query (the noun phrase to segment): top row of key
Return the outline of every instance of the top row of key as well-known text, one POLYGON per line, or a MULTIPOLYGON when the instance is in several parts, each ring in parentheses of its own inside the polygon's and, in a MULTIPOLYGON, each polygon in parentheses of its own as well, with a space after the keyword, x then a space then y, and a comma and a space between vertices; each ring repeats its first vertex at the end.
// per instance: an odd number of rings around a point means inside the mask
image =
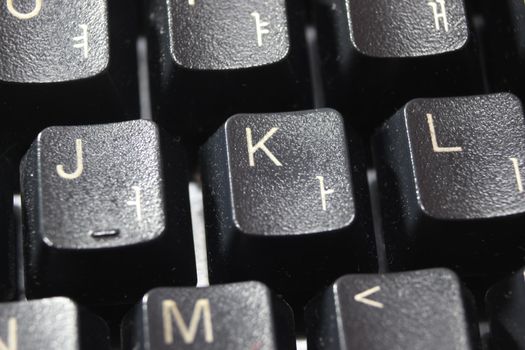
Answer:
MULTIPOLYGON (((5 0, 5 10, 0 12, 3 54, 0 78, 4 82, 37 83, 58 82, 88 78, 101 73, 107 69, 110 59, 107 0, 93 0, 73 3, 66 6, 61 2, 41 0, 5 0), (51 37, 55 40, 42 40, 51 37)), ((187 69, 220 70, 261 66, 284 59, 289 52, 289 42, 285 6, 280 0, 264 7, 265 14, 258 12, 256 8, 264 8, 256 1, 238 1, 234 4, 201 2, 197 0, 183 2, 170 4, 159 2, 157 14, 161 11, 165 15, 153 17, 159 28, 169 22, 169 33, 178 33, 170 36, 170 50, 174 62, 187 69), (239 21, 230 21, 233 14, 239 21), (268 29, 272 25, 273 30, 268 29)))
MULTIPOLYGON (((92 0, 71 5, 66 8, 59 2, 48 3, 44 0, 5 0, 5 11, 0 12, 3 36, 2 46, 7 54, 3 55, 0 79, 6 82, 39 83, 65 81, 86 78, 100 73, 106 69, 110 59, 107 5, 106 0, 92 0), (52 35, 56 39, 52 41, 41 40, 52 35)), ((169 29, 169 49, 173 62, 187 69, 206 70, 224 70, 263 66, 285 59, 290 52, 290 38, 285 1, 274 0, 262 5, 259 1, 209 2, 194 0, 178 1, 153 1, 151 16, 153 25, 160 29, 169 29)), ((373 57, 410 57, 432 55, 454 51, 462 48, 470 37, 462 1, 433 0, 414 5, 408 3, 393 7, 383 0, 372 3, 362 0, 354 0, 346 3, 350 36, 355 49, 361 53, 373 57), (398 24, 410 20, 405 27, 398 24)), ((346 4, 333 1, 334 9, 340 11, 339 5, 346 4)))
MULTIPOLYGON (((314 108, 306 39, 304 33, 307 23, 307 4, 281 0, 255 1, 151 0, 148 5, 148 41, 154 118, 166 127, 179 134, 199 136, 195 141, 202 142, 232 114, 245 112, 268 112, 314 108)), ((326 105, 355 116, 354 126, 376 126, 410 99, 422 96, 464 95, 484 92, 476 42, 463 0, 437 0, 393 5, 387 0, 314 0, 314 19, 319 35, 321 63, 325 79, 326 105)), ((42 120, 36 130, 52 124, 71 124, 69 117, 72 110, 77 112, 76 124, 91 121, 98 115, 103 121, 136 118, 139 112, 137 94, 135 40, 138 35, 138 17, 136 9, 126 1, 92 0, 70 4, 63 1, 35 0, 2 0, 0 6, 0 91, 5 98, 2 107, 4 113, 42 120)))

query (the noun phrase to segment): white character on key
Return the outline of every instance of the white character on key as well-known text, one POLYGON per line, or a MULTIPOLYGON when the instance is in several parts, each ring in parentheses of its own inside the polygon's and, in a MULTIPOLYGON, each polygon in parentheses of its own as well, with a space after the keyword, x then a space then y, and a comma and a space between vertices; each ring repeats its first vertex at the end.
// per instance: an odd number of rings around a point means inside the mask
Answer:
POLYGON ((256 25, 257 38, 257 42, 259 47, 263 45, 263 36, 264 34, 268 34, 270 33, 269 29, 265 28, 266 27, 270 25, 270 23, 268 22, 261 21, 261 18, 259 13, 255 11, 250 14, 254 17, 256 25))
POLYGON ((520 193, 524 192, 523 181, 522 183, 522 178, 519 166, 519 159, 517 158, 510 158, 514 168, 515 175, 517 186, 518 192, 520 193))
POLYGON ((211 307, 209 299, 198 299, 194 305, 193 312, 188 326, 184 319, 183 315, 179 309, 177 303, 173 300, 164 300, 162 303, 162 313, 164 337, 164 342, 166 345, 170 345, 174 343, 174 334, 180 334, 185 344, 194 344, 198 334, 204 334, 204 341, 209 344, 214 342, 212 315, 211 307), (202 331, 198 332, 199 323, 202 323, 202 331), (174 325, 178 328, 177 332, 174 332, 174 325))
POLYGON ((7 341, 8 342, 4 342, 4 339, 0 338, 0 350, 17 350, 18 348, 17 325, 17 319, 11 316, 8 320, 7 341))
POLYGON ((142 213, 141 192, 141 188, 137 186, 131 186, 135 193, 135 196, 134 200, 127 201, 127 205, 131 206, 135 206, 136 210, 136 215, 137 221, 142 221, 142 213))
POLYGON ((322 176, 317 176, 318 181, 319 179, 320 187, 321 199, 322 203, 322 207, 323 211, 326 211, 327 209, 327 195, 330 195, 334 193, 336 191, 333 189, 327 189, 325 188, 324 177, 322 176))
POLYGON ((71 39, 76 43, 72 46, 75 48, 82 49, 84 58, 88 58, 89 52, 88 31, 88 26, 83 24, 78 26, 82 31, 82 35, 74 37, 71 39))
POLYGON ((362 292, 357 294, 353 297, 356 302, 362 303, 375 308, 382 309, 384 308, 384 304, 378 301, 372 299, 369 297, 381 291, 381 287, 380 286, 376 286, 374 287, 366 290, 362 292))
POLYGON ((20 12, 14 7, 13 2, 15 0, 6 0, 7 8, 10 13, 15 17, 19 19, 25 20, 30 19, 37 16, 40 12, 42 8, 42 0, 35 0, 35 4, 34 9, 30 12, 26 13, 22 13, 20 12))
POLYGON ((437 153, 444 153, 461 152, 463 151, 462 147, 443 147, 439 145, 437 137, 435 128, 434 121, 432 114, 428 113, 427 116, 427 123, 429 128, 432 146, 433 147, 433 151, 437 153))
POLYGON ((448 21, 447 17, 445 0, 433 0, 427 3, 432 8, 434 16, 436 30, 441 30, 440 21, 444 22, 443 23, 444 30, 447 32, 449 31, 448 21))
POLYGON ((254 155, 259 149, 263 151, 273 163, 277 166, 281 166, 283 165, 275 156, 266 146, 265 143, 280 129, 274 127, 258 142, 253 146, 252 133, 252 128, 246 128, 246 135, 248 151, 249 165, 253 168, 255 165, 255 159, 254 155))
POLYGON ((82 175, 84 167, 83 162, 83 158, 82 139, 75 139, 76 159, 76 167, 75 171, 71 173, 67 173, 64 169, 64 165, 61 164, 56 166, 56 170, 58 175, 62 178, 69 180, 77 179, 82 175))

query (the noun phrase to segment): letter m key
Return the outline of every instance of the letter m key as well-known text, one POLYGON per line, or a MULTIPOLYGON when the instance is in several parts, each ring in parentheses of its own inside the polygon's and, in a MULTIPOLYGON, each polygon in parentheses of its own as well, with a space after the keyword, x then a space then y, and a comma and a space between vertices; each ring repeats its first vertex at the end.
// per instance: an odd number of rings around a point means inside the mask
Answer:
POLYGON ((171 300, 163 300, 162 306, 164 340, 165 344, 174 344, 174 325, 176 326, 185 344, 190 344, 194 343, 201 318, 202 319, 205 343, 213 343, 213 333, 211 315, 210 304, 208 299, 199 299, 195 304, 188 327, 175 301, 171 300))

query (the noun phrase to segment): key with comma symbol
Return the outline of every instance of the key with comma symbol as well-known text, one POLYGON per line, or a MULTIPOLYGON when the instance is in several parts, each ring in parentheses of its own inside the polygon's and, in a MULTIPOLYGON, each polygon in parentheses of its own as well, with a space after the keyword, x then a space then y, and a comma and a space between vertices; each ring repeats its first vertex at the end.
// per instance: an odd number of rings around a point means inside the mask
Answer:
POLYGON ((472 300, 453 271, 442 269, 433 269, 407 272, 374 275, 360 274, 343 276, 309 303, 306 307, 306 330, 309 350, 331 349, 336 350, 346 350, 361 349, 380 350, 389 349, 393 350, 422 349, 449 350, 453 349, 480 350, 480 338, 472 300))

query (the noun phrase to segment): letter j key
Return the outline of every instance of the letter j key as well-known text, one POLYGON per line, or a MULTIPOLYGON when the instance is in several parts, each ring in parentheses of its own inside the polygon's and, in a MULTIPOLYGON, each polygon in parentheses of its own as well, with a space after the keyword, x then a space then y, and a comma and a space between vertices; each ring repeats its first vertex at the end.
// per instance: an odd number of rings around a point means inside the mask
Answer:
POLYGON ((521 102, 509 93, 466 97, 418 99, 410 102, 384 125, 375 136, 375 147, 379 184, 383 199, 383 209, 387 247, 390 254, 390 260, 396 268, 420 266, 433 266, 446 264, 463 272, 483 271, 489 275, 495 272, 495 266, 504 271, 520 268, 525 255, 521 248, 525 240, 523 229, 525 222, 525 122, 521 102))
MULTIPOLYGON (((262 280, 281 293, 285 293, 289 301, 297 301, 315 291, 320 284, 328 283, 345 271, 373 270, 375 247, 369 220, 369 209, 364 168, 357 157, 349 155, 342 118, 336 111, 327 109, 275 114, 248 114, 232 116, 202 149, 202 155, 206 218, 209 226, 208 239, 212 282, 252 279, 262 280)), ((352 144, 353 151, 358 149, 352 144)))
POLYGON ((153 286, 176 284, 188 285, 195 282, 193 244, 189 220, 187 181, 183 162, 177 146, 164 139, 154 123, 142 120, 94 126, 51 127, 41 133, 26 155, 21 165, 22 196, 25 224, 26 290, 30 297, 65 295, 93 303, 139 297, 153 286))

